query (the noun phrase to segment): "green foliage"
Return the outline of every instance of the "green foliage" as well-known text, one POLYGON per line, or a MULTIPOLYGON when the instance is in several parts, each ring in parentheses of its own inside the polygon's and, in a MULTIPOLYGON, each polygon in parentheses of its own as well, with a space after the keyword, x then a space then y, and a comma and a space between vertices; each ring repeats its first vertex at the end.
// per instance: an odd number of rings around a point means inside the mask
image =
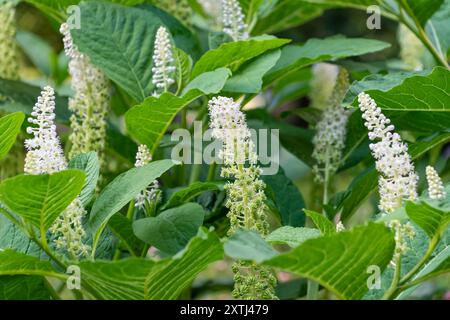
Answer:
POLYGON ((68 165, 70 169, 78 169, 84 171, 86 175, 86 179, 79 197, 84 206, 87 206, 91 201, 94 194, 99 176, 100 166, 98 158, 96 152, 88 152, 90 153, 81 154, 77 155, 70 161, 68 165))
POLYGON ((0 159, 4 158, 15 142, 16 138, 20 131, 21 126, 24 119, 24 114, 20 112, 16 112, 18 113, 13 113, 0 118, 0 159))

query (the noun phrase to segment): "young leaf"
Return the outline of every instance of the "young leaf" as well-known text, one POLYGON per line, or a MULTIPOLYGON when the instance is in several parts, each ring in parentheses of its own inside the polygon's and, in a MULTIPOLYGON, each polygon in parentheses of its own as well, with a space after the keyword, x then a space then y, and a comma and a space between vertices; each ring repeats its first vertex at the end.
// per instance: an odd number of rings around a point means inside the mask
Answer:
POLYGON ((306 240, 319 237, 321 233, 318 229, 308 228, 301 227, 297 228, 289 226, 284 226, 275 230, 267 236, 266 241, 273 244, 286 244, 292 247, 296 247, 305 242, 306 240))
POLYGON ((19 133, 25 116, 22 112, 17 112, 5 116, 0 119, 0 159, 4 158, 14 144, 19 133))
POLYGON ((176 207, 185 203, 204 192, 209 191, 218 191, 221 189, 217 183, 209 182, 204 182, 196 181, 185 188, 178 191, 174 192, 166 203, 162 208, 162 210, 170 209, 171 208, 176 207))
POLYGON ((120 261, 109 262, 97 261, 84 261, 80 263, 82 275, 81 279, 83 287, 99 299, 125 300, 160 299, 177 299, 182 291, 193 281, 195 277, 211 263, 223 258, 223 248, 219 239, 213 232, 205 232, 201 230, 197 236, 191 240, 186 248, 176 256, 157 261, 139 258, 131 258, 120 261))
POLYGON ((124 206, 135 198, 137 194, 146 188, 149 184, 168 170, 175 164, 172 160, 159 160, 138 168, 133 168, 119 175, 109 184, 105 188, 100 194, 94 203, 90 214, 89 225, 93 235, 93 255, 94 255, 101 234, 108 222, 108 220, 124 206))
POLYGON ((68 167, 72 169, 76 169, 83 170, 86 175, 86 180, 80 195, 80 199, 85 207, 90 203, 96 188, 99 175, 100 166, 98 158, 96 152, 93 151, 91 152, 77 155, 69 162, 68 167))
POLYGON ((79 194, 83 186, 85 179, 85 175, 82 171, 76 170, 66 170, 57 173, 40 175, 21 175, 5 180, 0 183, 0 201, 8 207, 12 211, 39 228, 42 236, 52 225, 56 219, 79 194))
POLYGON ((316 281, 343 299, 361 299, 367 291, 367 267, 372 266, 377 266, 383 271, 392 257, 395 245, 394 236, 390 229, 380 224, 370 223, 365 226, 360 226, 348 231, 344 231, 330 235, 308 240, 290 252, 277 256, 264 262, 264 264, 292 272, 316 281))
POLYGON ((190 240, 197 234, 199 228, 203 223, 205 213, 203 209, 200 205, 193 203, 185 203, 187 204, 164 211, 155 217, 151 217, 138 220, 133 223, 133 229, 136 236, 140 239, 164 252, 171 255, 175 254, 185 247, 190 240))
POLYGON ((336 228, 334 224, 327 218, 322 214, 312 211, 308 210, 304 210, 305 214, 313 221, 315 225, 320 231, 323 235, 330 235, 336 233, 336 228))

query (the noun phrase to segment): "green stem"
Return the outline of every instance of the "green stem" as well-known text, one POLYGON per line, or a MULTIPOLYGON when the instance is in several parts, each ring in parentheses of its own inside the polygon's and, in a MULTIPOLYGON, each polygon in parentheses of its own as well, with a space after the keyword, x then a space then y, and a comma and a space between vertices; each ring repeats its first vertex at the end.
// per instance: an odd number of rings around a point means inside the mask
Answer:
POLYGON ((214 181, 215 177, 215 173, 217 165, 214 161, 213 163, 210 164, 208 174, 207 181, 209 182, 214 181))
POLYGON ((128 208, 126 217, 130 220, 133 220, 133 217, 135 205, 135 201, 133 200, 131 201, 130 202, 128 208))
POLYGON ((385 293, 382 299, 384 300, 388 300, 392 299, 395 295, 397 291, 397 287, 399 283, 401 274, 401 255, 400 253, 396 255, 395 264, 395 270, 393 279, 391 285, 387 291, 385 293))
POLYGON ((199 180, 200 175, 202 166, 201 164, 193 164, 191 170, 190 178, 189 179, 189 184, 191 184, 199 180))

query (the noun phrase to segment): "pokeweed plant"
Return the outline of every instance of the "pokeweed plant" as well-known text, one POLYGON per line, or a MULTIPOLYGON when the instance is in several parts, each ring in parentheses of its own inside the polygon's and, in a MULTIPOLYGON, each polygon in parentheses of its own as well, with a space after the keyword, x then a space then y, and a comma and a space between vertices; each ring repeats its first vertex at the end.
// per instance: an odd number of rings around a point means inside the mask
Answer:
POLYGON ((224 294, 239 299, 403 299, 413 297, 420 285, 445 278, 450 269, 450 193, 448 155, 450 136, 450 75, 448 61, 449 39, 442 27, 449 24, 450 1, 376 1, 382 15, 398 23, 398 60, 373 61, 391 44, 378 40, 337 35, 297 43, 287 35, 323 14, 324 10, 340 7, 367 9, 373 1, 336 1, 320 0, 288 1, 153 1, 149 0, 79 1, 0 0, 0 154, 2 178, 0 185, 0 299, 167 299, 216 297, 212 284, 225 276, 224 294), (35 19, 48 19, 61 30, 57 47, 65 49, 59 55, 48 41, 26 31, 16 33, 15 10, 28 10, 33 5, 44 13, 35 19), (268 131, 272 140, 270 166, 265 163, 268 131), (26 154, 19 173, 7 163, 19 162, 20 154, 26 154), (31 62, 39 78, 34 78, 24 67, 31 62), (26 136, 23 145, 17 136, 26 136))

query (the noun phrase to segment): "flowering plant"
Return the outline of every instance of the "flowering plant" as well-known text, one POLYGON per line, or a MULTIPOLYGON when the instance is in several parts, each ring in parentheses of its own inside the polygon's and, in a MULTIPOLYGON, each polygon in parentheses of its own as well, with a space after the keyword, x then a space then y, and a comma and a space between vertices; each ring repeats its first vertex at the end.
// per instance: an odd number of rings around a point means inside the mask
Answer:
POLYGON ((250 299, 368 299, 443 298, 448 291, 450 264, 450 187, 449 180, 450 102, 449 38, 444 29, 449 23, 450 1, 378 1, 378 11, 391 22, 366 14, 371 1, 336 1, 150 0, 79 1, 0 0, 0 299, 250 299), (338 30, 358 29, 359 37, 337 35, 338 11, 347 5, 362 10, 359 18, 338 30), (355 28, 356 21, 368 18, 367 23, 355 28), (425 285, 432 288, 425 293, 417 289, 425 285), (378 18, 382 31, 376 28, 378 18))

